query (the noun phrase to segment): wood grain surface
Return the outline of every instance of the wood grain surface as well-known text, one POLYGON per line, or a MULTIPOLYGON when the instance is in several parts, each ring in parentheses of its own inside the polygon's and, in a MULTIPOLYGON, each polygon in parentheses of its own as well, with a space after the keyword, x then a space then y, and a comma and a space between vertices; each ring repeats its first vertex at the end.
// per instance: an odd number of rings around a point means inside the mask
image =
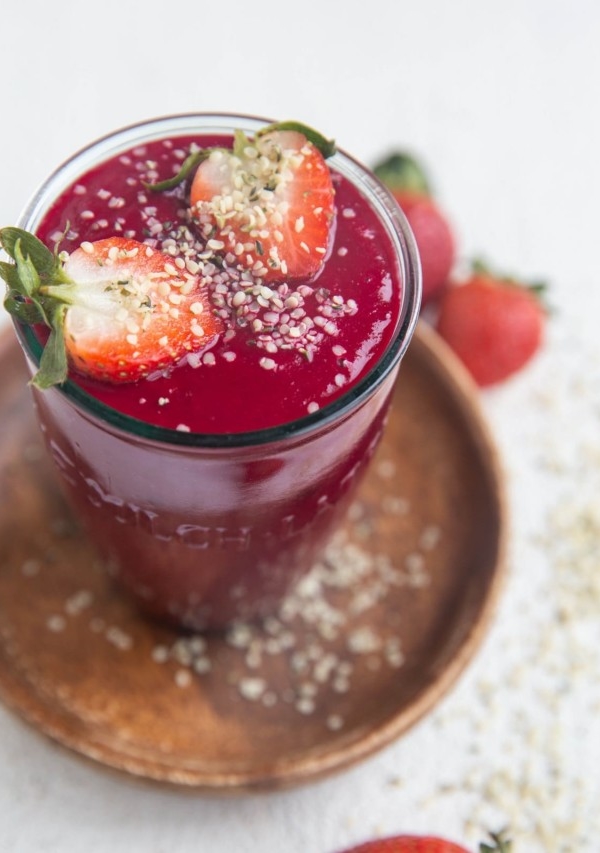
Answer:
POLYGON ((490 620, 501 587, 506 526, 502 479, 496 453, 469 379, 432 332, 420 327, 401 368, 386 435, 334 551, 317 573, 318 600, 329 607, 329 622, 311 620, 310 613, 280 614, 268 623, 250 628, 252 648, 231 637, 212 635, 197 641, 141 617, 115 587, 63 501, 37 430, 20 350, 6 332, 0 344, 0 697, 30 724, 80 755, 141 778, 217 793, 280 788, 314 779, 348 766, 388 744, 434 706, 474 654, 490 620), (289 644, 278 642, 284 631, 289 644))

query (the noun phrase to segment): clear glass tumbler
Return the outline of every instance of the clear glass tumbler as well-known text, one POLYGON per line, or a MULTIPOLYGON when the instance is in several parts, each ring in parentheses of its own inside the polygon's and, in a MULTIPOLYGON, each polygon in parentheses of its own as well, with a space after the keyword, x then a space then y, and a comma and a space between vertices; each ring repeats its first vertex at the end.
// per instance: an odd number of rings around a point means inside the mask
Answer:
MULTIPOLYGON (((45 440, 70 503, 100 549, 108 558, 115 577, 145 611, 195 630, 218 629, 238 620, 247 620, 271 613, 303 572, 309 570, 341 520, 379 442, 400 362, 407 348, 417 320, 420 301, 420 268, 413 236, 397 204, 367 170, 344 153, 336 153, 328 163, 354 184, 374 211, 394 246, 403 295, 396 330, 385 353, 363 379, 332 403, 296 421, 256 432, 220 435, 177 432, 140 422, 100 403, 71 381, 43 392, 32 390, 45 440)), ((198 114, 168 117, 125 128, 90 145, 61 166, 41 187, 23 213, 18 225, 33 232, 51 205, 66 187, 95 165, 135 145, 161 138, 201 134, 230 135, 238 126, 251 134, 266 122, 245 117, 198 114)), ((36 370, 42 348, 31 327, 16 326, 31 371, 36 370)))

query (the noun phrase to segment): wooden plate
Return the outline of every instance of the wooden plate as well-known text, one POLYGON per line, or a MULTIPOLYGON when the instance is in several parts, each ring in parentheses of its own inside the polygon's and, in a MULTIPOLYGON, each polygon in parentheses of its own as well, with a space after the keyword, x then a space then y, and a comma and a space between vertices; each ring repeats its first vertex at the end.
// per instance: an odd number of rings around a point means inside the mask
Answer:
POLYGON ((471 383, 448 350, 431 331, 420 328, 402 367, 386 435, 341 536, 279 615, 257 628, 242 627, 230 636, 188 637, 143 619, 118 592, 64 504, 40 442, 20 353, 9 332, 0 339, 0 424, 0 697, 28 722, 62 744, 102 764, 144 778, 216 793, 278 788, 317 778, 356 762, 391 742, 427 712, 453 683, 478 646, 491 615, 502 577, 505 513, 499 465, 471 383))

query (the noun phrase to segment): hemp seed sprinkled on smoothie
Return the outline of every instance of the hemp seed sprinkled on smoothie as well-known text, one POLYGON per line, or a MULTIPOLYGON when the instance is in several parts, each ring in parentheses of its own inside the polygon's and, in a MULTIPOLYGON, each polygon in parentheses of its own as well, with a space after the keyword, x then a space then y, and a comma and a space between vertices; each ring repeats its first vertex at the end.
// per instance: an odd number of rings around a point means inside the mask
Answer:
MULTIPOLYGON (((151 402, 143 406, 131 392, 75 375, 82 388, 108 405, 138 419, 175 430, 182 423, 193 432, 242 432, 267 427, 313 413, 345 392, 369 371, 394 333, 403 288, 390 239, 381 228, 376 246, 366 235, 377 229, 377 217, 352 184, 328 165, 314 145, 295 132, 272 130, 251 139, 216 137, 157 140, 122 153, 80 177, 38 227, 39 237, 66 257, 114 237, 138 242, 170 259, 164 270, 174 278, 156 310, 177 324, 198 307, 183 354, 170 346, 172 333, 165 331, 155 339, 171 365, 148 360, 142 345, 146 331, 126 327, 124 339, 132 357, 143 363, 157 393, 141 395, 151 402), (206 399, 237 382, 249 391, 253 405, 233 394, 226 405, 206 404, 206 399), (171 185, 188 157, 197 156, 196 164, 183 183, 171 185), (190 288, 200 288, 204 298, 181 305, 190 288), (384 282, 391 272, 396 286, 390 290, 384 282), (171 400, 168 408, 157 401, 171 400)), ((120 380, 128 377, 127 369, 113 373, 120 380)))

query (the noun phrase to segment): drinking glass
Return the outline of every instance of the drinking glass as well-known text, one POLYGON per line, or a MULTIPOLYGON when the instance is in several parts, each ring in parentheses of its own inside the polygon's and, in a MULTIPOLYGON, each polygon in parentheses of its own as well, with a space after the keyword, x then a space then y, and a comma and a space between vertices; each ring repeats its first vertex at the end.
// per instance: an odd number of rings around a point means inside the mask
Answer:
MULTIPOLYGON (((194 630, 219 629, 235 621, 253 619, 273 612, 298 578, 310 569, 342 519, 381 438, 394 384, 417 320, 420 300, 420 266, 412 234, 397 204, 368 170, 340 151, 327 162, 352 183, 375 212, 393 247, 397 264, 392 276, 400 284, 402 293, 396 329, 385 352, 365 376, 335 401, 298 420, 252 432, 229 434, 186 433, 141 422, 99 402, 72 381, 45 391, 32 389, 41 428, 67 498, 94 543, 105 556, 112 575, 146 612, 194 630)), ((22 215, 18 225, 33 232, 62 191, 91 168, 129 148, 165 137, 230 134, 239 127, 251 135, 266 121, 241 116, 192 114, 166 117, 131 126, 98 140, 68 160, 42 185, 22 215)), ((42 348, 32 328, 17 324, 17 332, 32 374, 37 368, 42 348)))

